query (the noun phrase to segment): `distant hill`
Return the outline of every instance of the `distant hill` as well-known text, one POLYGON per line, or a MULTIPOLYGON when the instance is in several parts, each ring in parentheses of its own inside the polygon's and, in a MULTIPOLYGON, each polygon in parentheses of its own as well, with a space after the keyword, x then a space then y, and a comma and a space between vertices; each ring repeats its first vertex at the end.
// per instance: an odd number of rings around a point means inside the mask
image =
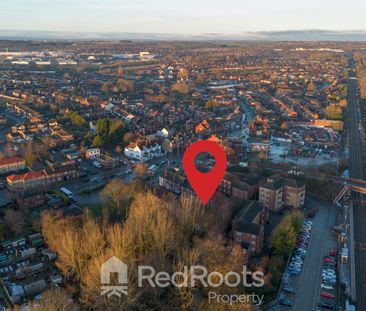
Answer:
POLYGON ((224 34, 208 33, 196 35, 192 35, 153 33, 106 33, 84 32, 56 31, 8 30, 0 30, 0 39, 17 40, 27 40, 31 39, 36 40, 142 40, 146 41, 157 40, 187 40, 191 41, 206 40, 256 40, 260 41, 264 40, 269 41, 366 41, 366 31, 340 31, 318 30, 302 30, 272 31, 244 32, 237 34, 224 34))

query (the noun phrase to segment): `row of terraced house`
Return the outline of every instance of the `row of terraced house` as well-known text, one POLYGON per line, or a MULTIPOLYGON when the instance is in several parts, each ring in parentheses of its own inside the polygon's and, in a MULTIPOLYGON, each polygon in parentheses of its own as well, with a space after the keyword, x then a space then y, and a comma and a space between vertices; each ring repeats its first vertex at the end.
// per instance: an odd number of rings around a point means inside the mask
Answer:
POLYGON ((13 174, 7 177, 6 180, 9 190, 14 191, 25 191, 34 189, 38 189, 36 190, 47 188, 48 185, 60 182, 67 180, 75 179, 79 177, 79 170, 78 166, 75 161, 71 161, 63 163, 54 165, 50 167, 44 169, 40 171, 31 171, 26 173, 20 174, 13 174))

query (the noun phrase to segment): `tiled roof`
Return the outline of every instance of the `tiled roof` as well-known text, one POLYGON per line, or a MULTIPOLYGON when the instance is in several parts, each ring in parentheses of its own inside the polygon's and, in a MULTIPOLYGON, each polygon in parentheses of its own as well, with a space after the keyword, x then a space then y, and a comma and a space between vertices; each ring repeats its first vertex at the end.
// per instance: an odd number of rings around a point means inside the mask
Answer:
POLYGON ((18 157, 8 157, 10 158, 5 158, 0 161, 0 166, 10 165, 13 164, 25 161, 22 158, 18 157))
POLYGON ((35 172, 29 172, 24 174, 18 175, 14 174, 10 176, 7 177, 8 181, 13 182, 18 181, 20 180, 25 181, 33 179, 40 178, 44 177, 44 174, 41 172, 33 171, 35 172))
POLYGON ((245 201, 245 204, 239 212, 237 216, 235 217, 234 221, 238 223, 252 223, 256 216, 261 212, 263 208, 261 204, 259 202, 255 201, 245 201))
POLYGON ((296 188, 300 188, 305 186, 305 183, 301 181, 297 180, 289 179, 291 180, 287 180, 284 185, 288 187, 296 188))
POLYGON ((282 188, 284 183, 281 181, 275 181, 273 182, 268 182, 262 185, 261 184, 261 188, 265 188, 271 190, 277 190, 282 188))

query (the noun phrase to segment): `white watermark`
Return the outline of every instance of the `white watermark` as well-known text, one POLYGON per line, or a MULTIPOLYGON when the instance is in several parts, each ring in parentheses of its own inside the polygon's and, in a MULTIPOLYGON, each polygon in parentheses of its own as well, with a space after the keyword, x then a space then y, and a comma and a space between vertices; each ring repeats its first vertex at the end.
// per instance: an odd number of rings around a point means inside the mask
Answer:
POLYGON ((248 294, 243 294, 239 295, 233 294, 219 294, 215 292, 209 292, 208 295, 208 302, 211 303, 216 302, 214 303, 228 304, 232 305, 237 303, 258 305, 256 306, 258 306, 262 304, 264 297, 264 295, 259 295, 254 293, 248 294))
MULTIPOLYGON (((147 284, 152 287, 163 288, 173 286, 178 288, 185 287, 189 287, 193 288, 199 286, 203 287, 218 288, 222 286, 235 287, 241 285, 248 288, 256 287, 256 288, 264 286, 263 272, 259 271, 252 272, 244 265, 241 272, 230 271, 225 274, 217 271, 209 272, 207 268, 200 265, 188 266, 184 266, 182 270, 171 273, 164 271, 157 272, 153 266, 138 266, 137 273, 137 283, 138 287, 142 287, 147 284)), ((121 297, 122 294, 127 295, 128 285, 128 266, 116 257, 111 257, 108 261, 104 262, 101 267, 101 294, 104 295, 121 297), (117 274, 117 284, 112 284, 111 279, 111 274, 117 274)), ((252 296, 250 295, 243 295, 237 296, 237 302, 245 300, 242 296, 252 296)), ((228 300, 228 303, 235 303, 235 296, 228 300)), ((256 300, 253 297, 252 302, 259 300, 261 302, 264 298, 260 299, 255 296, 256 300)), ((227 299, 225 294, 220 297, 215 299, 227 299)))
POLYGON ((120 260, 114 256, 107 261, 102 264, 100 273, 101 277, 101 295, 108 295, 108 297, 115 296, 121 297, 122 294, 127 295, 128 285, 128 269, 127 265, 120 260), (112 273, 118 274, 118 285, 112 285, 111 281, 111 277, 112 273))

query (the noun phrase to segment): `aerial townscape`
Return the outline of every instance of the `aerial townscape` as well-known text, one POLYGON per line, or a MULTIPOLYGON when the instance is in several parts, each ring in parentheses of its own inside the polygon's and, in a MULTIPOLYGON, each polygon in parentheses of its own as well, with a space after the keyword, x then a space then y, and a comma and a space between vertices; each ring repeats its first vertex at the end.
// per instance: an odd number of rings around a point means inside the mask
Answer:
MULTIPOLYGON (((118 38, 118 34, 70 34, 61 39, 57 32, 20 32, 0 30, 0 310, 60 311, 93 310, 209 310, 235 310, 306 311, 327 310, 366 311, 366 183, 365 179, 366 147, 366 34, 359 32, 352 34, 352 41, 343 33, 308 33, 251 33, 252 39, 240 36, 137 34, 118 38), (227 165, 225 173, 208 203, 203 204, 188 179, 183 160, 187 148, 199 141, 215 142, 226 153, 227 165)), ((200 173, 207 173, 216 168, 215 156, 203 151, 193 161, 200 173)))

